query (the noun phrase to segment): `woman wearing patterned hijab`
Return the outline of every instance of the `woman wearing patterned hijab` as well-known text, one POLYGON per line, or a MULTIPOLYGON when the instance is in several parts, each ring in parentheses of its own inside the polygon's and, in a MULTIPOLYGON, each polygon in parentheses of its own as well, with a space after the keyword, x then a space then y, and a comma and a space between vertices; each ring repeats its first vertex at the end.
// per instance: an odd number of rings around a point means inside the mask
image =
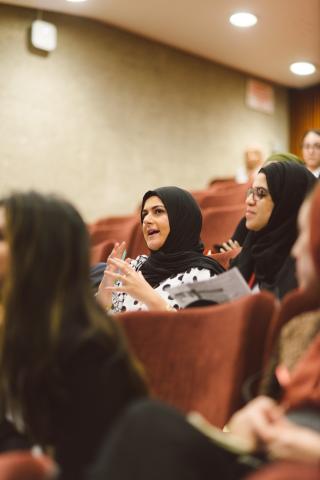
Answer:
POLYGON ((266 289, 272 291, 280 298, 286 293, 297 286, 294 270, 294 262, 290 256, 290 250, 297 237, 297 217, 299 209, 306 195, 315 182, 315 178, 304 166, 291 162, 275 162, 263 167, 259 172, 253 183, 253 187, 249 189, 246 201, 246 226, 249 231, 240 254, 233 260, 232 265, 238 267, 245 279, 249 282, 250 286, 258 285, 260 289, 266 289))
POLYGON ((121 261, 124 244, 117 245, 107 262, 107 267, 97 295, 99 300, 105 308, 110 308, 115 312, 131 310, 154 309, 162 310, 179 308, 179 304, 169 294, 167 290, 172 287, 200 280, 206 280, 213 276, 223 272, 223 268, 214 260, 203 254, 204 247, 200 239, 200 234, 202 226, 202 215, 199 207, 190 193, 178 187, 168 186, 146 192, 142 200, 141 217, 142 230, 147 245, 150 251, 150 256, 140 256, 133 260, 121 261))

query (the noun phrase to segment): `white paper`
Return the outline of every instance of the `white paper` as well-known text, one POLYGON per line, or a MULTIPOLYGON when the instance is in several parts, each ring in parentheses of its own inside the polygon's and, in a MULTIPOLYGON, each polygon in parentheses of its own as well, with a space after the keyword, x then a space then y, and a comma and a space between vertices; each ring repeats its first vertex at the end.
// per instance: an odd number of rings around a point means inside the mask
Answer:
POLYGON ((182 308, 186 307, 189 304, 198 300, 209 300, 218 303, 224 303, 252 293, 252 292, 237 267, 233 267, 233 268, 208 280, 199 282, 188 283, 180 286, 168 289, 170 296, 174 297, 182 308))

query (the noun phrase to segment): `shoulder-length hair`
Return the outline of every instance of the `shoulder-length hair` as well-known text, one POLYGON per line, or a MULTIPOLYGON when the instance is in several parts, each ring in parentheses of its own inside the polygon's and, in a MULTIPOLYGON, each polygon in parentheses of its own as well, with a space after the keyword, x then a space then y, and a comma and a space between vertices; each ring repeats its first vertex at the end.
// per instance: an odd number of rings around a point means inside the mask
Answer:
POLYGON ((46 437, 50 428, 50 391, 56 397, 67 395, 62 387, 63 363, 81 343, 92 336, 97 337, 113 355, 128 356, 118 329, 115 324, 98 305, 94 298, 89 280, 89 240, 86 227, 80 215, 70 203, 54 196, 46 196, 33 192, 13 194, 1 200, 0 205, 4 210, 6 222, 5 237, 9 246, 9 266, 3 289, 4 318, 1 338, 0 355, 0 386, 5 405, 13 413, 22 418, 26 429, 37 440, 46 437))

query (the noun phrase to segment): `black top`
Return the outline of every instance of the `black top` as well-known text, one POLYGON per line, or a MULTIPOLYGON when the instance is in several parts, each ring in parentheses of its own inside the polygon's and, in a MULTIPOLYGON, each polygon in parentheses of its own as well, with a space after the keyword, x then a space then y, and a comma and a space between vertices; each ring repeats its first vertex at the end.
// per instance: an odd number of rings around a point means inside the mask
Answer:
MULTIPOLYGON (((279 280, 277 277, 286 262, 297 236, 297 217, 299 209, 306 195, 316 182, 315 178, 304 166, 290 162, 270 163, 258 171, 265 174, 269 191, 274 203, 274 207, 268 224, 258 232, 250 231, 246 237, 241 253, 231 262, 231 266, 237 266, 247 281, 254 272, 259 285, 274 291, 279 280)), ((292 275, 291 271, 289 267, 287 275, 292 275)))
POLYGON ((216 274, 222 273, 224 270, 218 262, 211 258, 203 254, 204 247, 201 241, 200 236, 202 225, 202 216, 200 208, 190 193, 180 188, 173 186, 158 188, 154 190, 146 192, 143 198, 141 212, 147 199, 153 196, 159 197, 165 206, 168 216, 170 228, 170 232, 163 246, 158 251, 151 251, 147 261, 142 265, 141 270, 144 277, 151 286, 155 287, 162 281, 169 277, 185 271, 190 268, 205 268, 216 274))
POLYGON ((111 357, 98 339, 92 339, 81 346, 64 365, 64 385, 68 392, 66 402, 53 400, 52 409, 52 416, 54 428, 52 435, 52 443, 55 447, 57 463, 62 467, 63 478, 80 480, 82 478, 83 470, 94 458, 97 453, 101 440, 121 412, 130 402, 139 397, 142 393, 136 386, 134 380, 130 376, 126 363, 125 356, 111 357))
POLYGON ((237 241, 241 247, 243 245, 247 235, 249 231, 246 226, 246 219, 244 216, 239 222, 231 238, 233 241, 237 241))

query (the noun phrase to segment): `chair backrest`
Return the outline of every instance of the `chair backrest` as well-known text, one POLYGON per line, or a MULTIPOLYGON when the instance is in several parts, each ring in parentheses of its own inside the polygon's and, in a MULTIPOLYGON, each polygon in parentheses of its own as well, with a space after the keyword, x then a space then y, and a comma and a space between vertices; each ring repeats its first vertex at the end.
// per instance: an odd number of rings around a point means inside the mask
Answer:
POLYGON ((211 194, 210 190, 206 189, 201 189, 203 190, 191 190, 190 192, 200 207, 201 207, 202 202, 203 200, 206 196, 211 194))
POLYGON ((130 248, 129 249, 131 258, 135 258, 139 255, 149 255, 150 253, 143 236, 142 229, 140 222, 135 226, 135 227, 132 238, 131 243, 129 246, 130 248))
POLYGON ((14 451, 0 454, 0 480, 50 480, 58 477, 58 469, 52 460, 47 455, 39 456, 33 456, 30 452, 22 451, 14 451))
POLYGON ((202 198, 199 204, 202 209, 214 207, 220 207, 243 204, 245 206, 246 193, 248 188, 246 184, 238 184, 237 186, 222 190, 214 191, 206 191, 206 193, 202 198))
POLYGON ((222 243, 230 238, 237 226, 240 220, 244 216, 245 210, 244 203, 240 205, 217 208, 209 208, 202 211, 203 219, 203 223, 201 237, 206 249, 212 249, 213 245, 222 243))
POLYGON ((233 249, 232 250, 220 253, 214 253, 209 256, 219 262, 225 270, 228 270, 230 266, 230 260, 234 258, 240 253, 242 247, 238 247, 233 249))
POLYGON ((320 465, 309 464, 306 462, 302 463, 295 461, 288 462, 283 461, 279 461, 268 464, 262 468, 260 468, 247 476, 242 480, 320 480, 320 465))
POLYGON ((115 240, 106 240, 90 248, 90 265, 94 265, 100 262, 106 262, 108 257, 112 250, 114 246, 115 242, 115 240))
POLYGON ((130 214, 128 215, 112 216, 101 218, 94 223, 94 225, 106 226, 117 225, 121 225, 125 222, 137 217, 137 214, 130 214))
POLYGON ((208 188, 223 188, 230 185, 235 185, 237 184, 235 178, 235 177, 218 177, 211 179, 208 183, 208 188))
POLYGON ((196 410, 203 414, 207 419, 216 425, 223 426, 233 412, 243 404, 242 385, 247 378, 261 370, 265 337, 275 306, 275 298, 268 292, 262 292, 256 295, 250 295, 228 304, 186 309, 175 312, 127 312, 116 316, 125 330, 131 349, 144 366, 153 395, 185 412, 196 410))
POLYGON ((115 239, 119 242, 125 241, 128 247, 132 241, 136 225, 140 222, 138 218, 135 214, 135 216, 130 216, 130 218, 124 218, 123 222, 117 223, 118 222, 112 223, 108 225, 102 224, 94 224, 89 227, 90 242, 92 247, 108 240, 114 241, 115 239))
POLYGON ((298 289, 291 291, 283 298, 279 309, 275 313, 272 319, 266 341, 265 358, 265 364, 267 364, 278 337, 281 329, 286 323, 296 316, 309 311, 319 308, 320 299, 306 292, 298 289))

